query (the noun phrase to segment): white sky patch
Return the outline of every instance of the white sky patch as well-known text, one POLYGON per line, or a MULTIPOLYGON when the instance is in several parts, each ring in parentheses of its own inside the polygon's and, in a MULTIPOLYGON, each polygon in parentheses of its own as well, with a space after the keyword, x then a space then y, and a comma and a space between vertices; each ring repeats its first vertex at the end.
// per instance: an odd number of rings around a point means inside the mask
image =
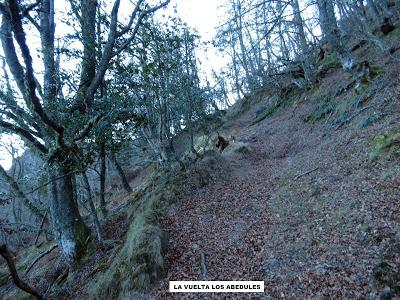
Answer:
POLYGON ((225 1, 207 0, 177 0, 177 8, 178 14, 182 19, 185 22, 191 27, 196 29, 199 33, 203 39, 212 39, 216 32, 215 29, 218 25, 218 19, 219 15, 218 8, 220 4, 225 1))
POLYGON ((12 156, 10 152, 12 152, 12 148, 14 148, 15 153, 14 154, 15 157, 22 155, 24 150, 23 149, 23 143, 21 139, 17 136, 15 135, 4 134, 0 135, 0 164, 3 168, 7 170, 11 168, 12 162, 12 156))
MULTIPOLYGON (((176 5, 178 15, 188 26, 196 31, 200 36, 200 42, 212 42, 217 33, 217 28, 222 20, 226 18, 223 5, 226 4, 226 0, 177 0, 169 7, 173 7, 176 5)), ((198 59, 200 63, 199 69, 202 74, 201 78, 211 81, 212 70, 220 70, 227 65, 229 58, 221 56, 221 53, 210 44, 208 44, 197 51, 198 59)))

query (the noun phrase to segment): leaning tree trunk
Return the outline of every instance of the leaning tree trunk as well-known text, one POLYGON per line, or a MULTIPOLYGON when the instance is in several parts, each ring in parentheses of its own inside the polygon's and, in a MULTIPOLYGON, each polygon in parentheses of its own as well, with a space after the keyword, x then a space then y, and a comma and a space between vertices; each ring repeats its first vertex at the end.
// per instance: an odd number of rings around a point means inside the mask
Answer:
POLYGON ((308 45, 304 28, 303 24, 304 24, 298 0, 292 0, 292 5, 294 16, 294 24, 296 28, 296 40, 300 49, 301 49, 302 55, 304 73, 308 86, 312 86, 315 80, 314 72, 314 68, 311 57, 312 53, 311 49, 308 45))
POLYGON ((87 196, 89 203, 94 225, 98 240, 100 241, 102 240, 101 233, 101 228, 99 220, 96 209, 94 203, 91 190, 90 183, 88 178, 86 172, 82 172, 82 175, 84 182, 85 187, 87 192, 87 196))
POLYGON ((124 188, 128 193, 132 193, 133 191, 129 184, 124 172, 116 157, 114 152, 111 152, 110 157, 110 158, 114 165, 119 175, 122 182, 124 188))
POLYGON ((75 201, 73 191, 73 176, 71 170, 67 167, 60 165, 54 167, 50 172, 50 177, 52 181, 52 195, 50 198, 50 206, 53 224, 53 230, 54 236, 60 248, 64 254, 68 262, 72 265, 79 262, 85 253, 87 242, 90 235, 90 230, 83 221, 80 215, 77 204, 75 201))
POLYGON ((106 169, 106 158, 105 143, 101 142, 99 146, 100 167, 100 179, 99 177, 100 185, 100 209, 104 218, 108 217, 107 216, 107 213, 105 197, 105 189, 106 169))

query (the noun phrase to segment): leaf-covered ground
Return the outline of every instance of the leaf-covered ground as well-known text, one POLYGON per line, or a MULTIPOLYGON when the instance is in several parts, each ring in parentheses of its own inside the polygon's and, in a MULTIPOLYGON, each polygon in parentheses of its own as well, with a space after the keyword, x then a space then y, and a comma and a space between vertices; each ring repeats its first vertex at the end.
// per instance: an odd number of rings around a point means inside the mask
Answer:
POLYGON ((397 79, 390 87, 377 80, 372 87, 374 96, 370 107, 336 130, 329 118, 315 124, 304 123, 304 119, 315 107, 315 102, 304 98, 302 104, 282 110, 264 121, 251 126, 254 110, 225 126, 227 135, 232 128, 236 128, 237 140, 248 145, 251 154, 241 156, 224 153, 233 171, 230 178, 197 191, 179 202, 178 208, 163 218, 162 223, 170 238, 167 260, 168 274, 151 295, 155 299, 302 299, 306 298, 355 299, 376 299, 394 296, 393 286, 400 286, 392 278, 400 269, 400 162, 384 157, 374 162, 369 159, 375 136, 382 134, 399 123, 399 90, 397 79), (169 280, 264 280, 266 289, 265 294, 168 294, 169 280), (371 126, 359 126, 360 122, 376 113, 383 116, 371 126), (200 267, 203 254, 206 270, 200 267))

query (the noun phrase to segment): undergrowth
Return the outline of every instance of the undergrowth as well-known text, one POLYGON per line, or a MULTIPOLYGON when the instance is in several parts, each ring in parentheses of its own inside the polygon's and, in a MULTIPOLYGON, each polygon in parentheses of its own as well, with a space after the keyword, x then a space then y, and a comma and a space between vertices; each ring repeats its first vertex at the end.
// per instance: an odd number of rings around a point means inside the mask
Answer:
POLYGON ((299 98, 303 91, 303 90, 291 84, 287 87, 283 89, 281 95, 282 93, 281 99, 280 99, 273 104, 267 107, 264 107, 256 113, 256 118, 252 125, 254 125, 262 121, 268 117, 271 116, 281 109, 285 108, 291 105, 295 102, 295 100, 299 98))
POLYGON ((372 151, 370 155, 370 159, 374 160, 380 157, 384 153, 388 153, 389 156, 398 159, 400 158, 400 125, 398 125, 387 133, 379 136, 375 138, 375 143, 372 151))
POLYGON ((173 164, 163 169, 148 182, 141 192, 134 195, 134 203, 130 211, 131 223, 123 246, 114 259, 110 267, 103 273, 99 274, 87 288, 88 299, 126 299, 137 293, 148 291, 157 281, 165 275, 165 269, 164 256, 168 239, 159 223, 160 217, 168 211, 170 204, 187 195, 197 188, 219 179, 229 173, 227 164, 219 154, 209 151, 203 157, 187 167, 185 171, 181 170, 178 164, 173 164))
POLYGON ((336 53, 332 53, 328 55, 321 61, 317 71, 318 77, 324 77, 327 72, 332 69, 336 69, 341 67, 341 63, 340 62, 339 57, 336 53))
POLYGON ((329 94, 324 96, 320 99, 319 103, 313 112, 303 118, 304 122, 314 123, 324 118, 329 114, 333 112, 335 108, 335 104, 332 100, 330 95, 329 94))

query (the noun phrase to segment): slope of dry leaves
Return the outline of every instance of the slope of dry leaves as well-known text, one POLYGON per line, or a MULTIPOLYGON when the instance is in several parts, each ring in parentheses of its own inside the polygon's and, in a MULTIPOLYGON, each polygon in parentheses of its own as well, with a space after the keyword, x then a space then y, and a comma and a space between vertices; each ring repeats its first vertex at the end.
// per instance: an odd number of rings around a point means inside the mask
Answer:
POLYGON ((230 179, 194 192, 191 196, 181 200, 177 210, 162 219, 162 224, 170 238, 167 260, 168 274, 151 295, 155 299, 290 299, 316 298, 321 299, 379 299, 382 295, 391 296, 385 282, 376 282, 374 274, 377 265, 385 261, 393 270, 400 270, 400 162, 384 158, 373 163, 369 158, 374 136, 382 134, 399 123, 399 101, 400 91, 397 78, 391 86, 377 81, 374 87, 375 99, 371 108, 366 110, 349 123, 337 130, 328 122, 313 124, 304 123, 303 117, 311 112, 315 105, 312 99, 282 111, 256 125, 251 125, 256 107, 240 118, 225 125, 227 135, 230 128, 235 128, 238 141, 246 143, 251 150, 251 154, 240 157, 223 154, 229 161, 234 171, 230 179), (265 294, 168 294, 169 280, 264 280, 266 289, 265 294), (382 114, 382 119, 370 126, 361 128, 358 123, 372 113, 382 114), (206 274, 200 266, 202 253, 205 258, 206 274))
MULTIPOLYGON (((400 163, 385 156, 373 162, 369 157, 376 136, 386 133, 400 122, 400 85, 399 70, 386 63, 386 74, 370 84, 373 94, 367 108, 347 124, 337 129, 331 116, 315 124, 306 123, 302 120, 315 109, 319 98, 335 87, 345 84, 349 77, 337 70, 327 75, 314 95, 303 95, 291 106, 254 125, 255 111, 269 100, 263 99, 247 111, 225 124, 220 132, 227 136, 234 134, 238 143, 243 143, 251 151, 236 153, 229 146, 223 154, 232 171, 226 179, 192 192, 190 196, 179 200, 174 210, 161 219, 162 226, 169 235, 169 244, 166 259, 168 273, 149 295, 143 295, 143 299, 378 299, 400 299, 389 290, 390 279, 383 275, 377 282, 376 277, 382 265, 391 272, 400 270, 400 163), (169 280, 264 280, 266 289, 264 294, 168 294, 169 280), (373 114, 382 117, 370 126, 360 127, 360 122, 373 114)), ((85 299, 85 284, 110 265, 120 244, 98 244, 95 252, 70 285, 71 291, 58 298, 85 299)), ((122 240, 128 226, 127 216, 118 213, 103 227, 105 240, 122 240)), ((41 279, 48 286, 49 275, 32 283, 40 287, 41 279)), ((146 170, 133 186, 141 183, 151 170, 146 170)), ((16 290, 10 283, 4 288, 16 290)))

